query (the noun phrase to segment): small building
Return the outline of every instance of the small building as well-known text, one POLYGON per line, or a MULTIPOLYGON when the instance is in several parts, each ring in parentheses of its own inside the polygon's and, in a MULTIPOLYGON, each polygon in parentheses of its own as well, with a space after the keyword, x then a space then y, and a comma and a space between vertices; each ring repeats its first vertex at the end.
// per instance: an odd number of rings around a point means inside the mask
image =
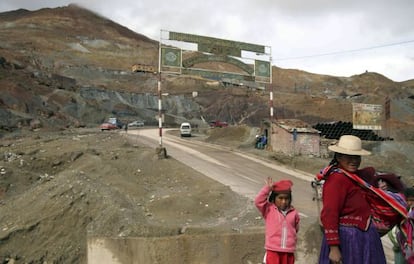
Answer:
POLYGON ((269 141, 271 145, 270 149, 275 152, 280 152, 287 155, 313 155, 319 157, 320 155, 320 138, 319 131, 313 128, 308 124, 302 120, 294 119, 281 119, 276 121, 272 122, 272 126, 271 133, 269 141))

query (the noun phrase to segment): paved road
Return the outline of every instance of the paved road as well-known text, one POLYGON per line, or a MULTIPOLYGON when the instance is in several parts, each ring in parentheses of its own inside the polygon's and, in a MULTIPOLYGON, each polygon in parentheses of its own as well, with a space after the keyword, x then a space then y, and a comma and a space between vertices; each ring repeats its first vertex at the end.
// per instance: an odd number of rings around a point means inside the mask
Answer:
MULTIPOLYGON (((310 185, 313 175, 279 166, 272 162, 250 154, 245 153, 226 147, 210 144, 191 138, 182 138, 165 133, 163 136, 163 145, 167 150, 168 155, 174 158, 213 179, 226 185, 231 187, 233 191, 253 199, 265 182, 266 177, 271 176, 275 181, 284 178, 289 178, 294 182, 293 193, 294 205, 304 217, 317 217, 317 211, 316 202, 312 201, 313 193, 310 185)), ((158 130, 149 129, 128 130, 128 134, 137 135, 137 140, 146 144, 151 147, 158 147, 159 141, 158 130)))
MULTIPOLYGON (((162 138, 163 146, 166 148, 168 155, 207 176, 223 184, 228 186, 234 191, 249 198, 253 199, 257 193, 264 184, 266 177, 271 176, 275 181, 288 178, 292 180, 294 184, 293 189, 293 203, 300 213, 301 217, 306 219, 305 223, 314 223, 318 218, 318 206, 316 202, 312 200, 313 196, 313 189, 309 186, 314 175, 280 166, 270 161, 253 155, 229 148, 200 141, 195 138, 182 138, 164 133, 162 138)), ((139 129, 135 130, 129 130, 128 134, 136 136, 137 141, 141 142, 155 149, 159 144, 159 138, 158 129, 139 129)), ((391 245, 389 240, 385 235, 383 242, 389 264, 393 263, 391 245)), ((308 227, 302 226, 300 227, 305 229, 308 227)))

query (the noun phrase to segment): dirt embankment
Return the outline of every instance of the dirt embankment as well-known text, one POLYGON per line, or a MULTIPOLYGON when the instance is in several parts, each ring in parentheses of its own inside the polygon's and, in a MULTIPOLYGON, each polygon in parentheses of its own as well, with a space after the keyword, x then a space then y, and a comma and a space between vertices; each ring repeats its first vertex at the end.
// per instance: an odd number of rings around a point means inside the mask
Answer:
POLYGON ((0 150, 3 156, 0 162, 0 186, 1 190, 0 217, 0 260, 4 263, 12 259, 19 263, 86 263, 86 234, 121 237, 136 236, 150 237, 176 235, 185 232, 189 234, 199 234, 226 231, 233 232, 247 226, 253 226, 262 224, 261 219, 257 219, 257 212, 244 210, 246 199, 232 192, 229 188, 218 183, 183 165, 172 158, 159 160, 154 150, 136 143, 116 132, 105 132, 86 130, 69 131, 48 133, 41 131, 2 140, 0 150))

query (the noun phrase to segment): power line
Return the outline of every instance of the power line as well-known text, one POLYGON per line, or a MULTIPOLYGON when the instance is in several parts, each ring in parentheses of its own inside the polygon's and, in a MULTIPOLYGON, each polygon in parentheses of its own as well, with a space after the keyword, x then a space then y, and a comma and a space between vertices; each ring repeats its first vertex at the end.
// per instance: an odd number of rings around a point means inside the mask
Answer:
POLYGON ((295 57, 287 57, 279 59, 275 59, 275 61, 283 61, 290 60, 303 59, 317 57, 327 56, 341 54, 356 52, 364 51, 366 50, 370 50, 387 47, 407 44, 414 43, 414 40, 409 40, 407 41, 398 42, 394 43, 386 44, 375 46, 362 48, 350 50, 346 50, 333 52, 316 54, 311 55, 307 55, 295 57))

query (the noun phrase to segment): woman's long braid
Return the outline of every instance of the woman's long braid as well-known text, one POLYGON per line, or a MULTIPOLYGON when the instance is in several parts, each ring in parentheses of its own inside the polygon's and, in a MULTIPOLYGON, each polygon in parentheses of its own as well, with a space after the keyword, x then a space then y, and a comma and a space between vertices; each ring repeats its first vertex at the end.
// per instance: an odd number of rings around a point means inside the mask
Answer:
POLYGON ((330 174, 333 170, 337 168, 338 164, 337 155, 339 154, 335 152, 333 157, 329 164, 329 166, 331 166, 329 170, 324 174, 324 178, 330 175, 330 174))

